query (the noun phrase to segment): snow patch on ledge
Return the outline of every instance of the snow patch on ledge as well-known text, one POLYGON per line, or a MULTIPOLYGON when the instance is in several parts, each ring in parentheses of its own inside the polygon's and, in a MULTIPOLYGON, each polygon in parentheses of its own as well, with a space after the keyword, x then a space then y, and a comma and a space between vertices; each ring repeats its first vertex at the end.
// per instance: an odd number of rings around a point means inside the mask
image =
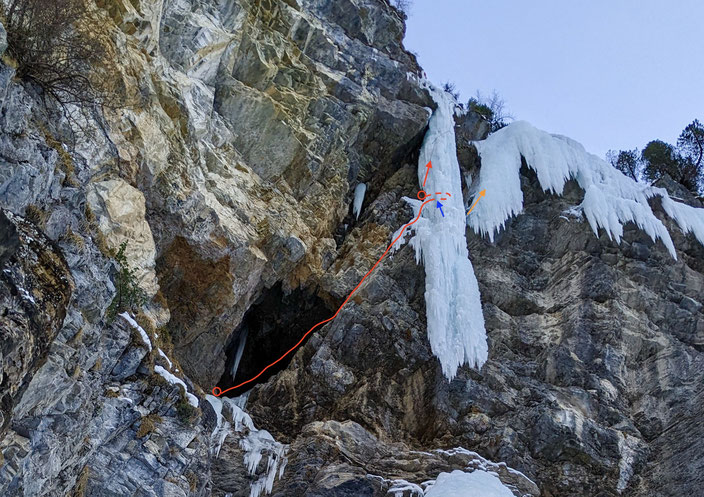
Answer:
POLYGON ((148 348, 149 351, 152 351, 152 345, 148 335, 144 329, 126 312, 124 312, 118 315, 126 320, 133 328, 139 332, 142 339, 145 344, 148 348))
POLYGON ((173 365, 171 360, 168 357, 163 351, 160 347, 158 350, 158 351, 161 357, 167 362, 169 370, 170 369, 172 369, 173 365))
POLYGON ((185 396, 190 404, 194 407, 198 407, 199 403, 197 397, 188 391, 186 384, 182 380, 166 370, 166 369, 159 365, 154 365, 154 371, 165 379, 168 383, 181 385, 184 389, 185 396))
MULTIPOLYGON (((416 233, 409 243, 415 249, 417 262, 423 261, 426 274, 426 289, 425 293, 428 337, 433 352, 439 359, 444 374, 450 381, 454 378, 459 367, 465 363, 479 369, 488 359, 488 346, 478 284, 469 256, 465 234, 466 228, 465 206, 463 201, 460 170, 457 158, 453 116, 456 103, 447 93, 428 84, 428 89, 438 105, 429 122, 429 127, 421 149, 418 166, 419 185, 434 199, 423 208, 422 217, 406 231, 416 233), (424 187, 426 165, 430 160, 433 164, 424 187), (437 201, 442 204, 442 209, 438 208, 437 201)), ((404 198, 414 209, 414 220, 421 206, 421 201, 404 198)), ((403 242, 403 237, 394 245, 393 250, 398 249, 403 242)), ((393 239, 398 236, 398 230, 393 239)))
POLYGON ((661 240, 673 258, 677 258, 674 244, 665 226, 654 214, 647 200, 656 196, 662 197, 663 208, 685 233, 692 233, 704 245, 704 209, 697 209, 672 200, 664 189, 653 187, 634 181, 595 155, 588 153, 580 143, 563 136, 550 134, 535 128, 527 122, 520 121, 511 124, 489 136, 485 141, 474 142, 482 161, 476 191, 488 190, 480 208, 470 214, 467 222, 476 232, 494 239, 494 234, 504 227, 506 221, 523 210, 523 195, 520 184, 521 157, 525 158, 527 165, 535 171, 543 190, 561 195, 567 180, 575 179, 585 193, 584 199, 578 208, 584 215, 597 237, 599 228, 604 229, 609 237, 619 243, 623 233, 623 224, 633 222, 654 241, 661 240))
POLYGON ((428 490, 425 494, 425 497, 465 497, 469 496, 494 497, 514 497, 513 493, 508 487, 504 486, 500 479, 494 474, 482 471, 476 471, 469 473, 458 470, 448 473, 440 473, 436 481, 428 490))

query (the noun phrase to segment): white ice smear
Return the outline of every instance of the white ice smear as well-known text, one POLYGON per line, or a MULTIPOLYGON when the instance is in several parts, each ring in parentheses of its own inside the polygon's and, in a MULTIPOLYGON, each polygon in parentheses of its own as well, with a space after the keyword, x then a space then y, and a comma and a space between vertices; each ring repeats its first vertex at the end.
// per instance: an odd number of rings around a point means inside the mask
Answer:
POLYGON ((268 431, 256 429, 249 415, 242 410, 233 399, 209 395, 205 396, 214 409, 217 419, 217 425, 211 436, 214 454, 217 457, 225 440, 228 435, 235 436, 239 441, 239 446, 244 452, 244 463, 250 475, 257 477, 250 485, 250 497, 258 497, 264 492, 271 494, 275 477, 281 478, 288 461, 286 455, 289 446, 277 442, 268 431), (259 466, 266 454, 267 459, 265 467, 260 470, 259 466))
POLYGON ((170 369, 172 369, 172 365, 173 366, 171 361, 163 351, 159 347, 158 351, 162 358, 167 362, 169 370, 170 369))
POLYGON ((231 371, 232 378, 235 378, 243 353, 248 333, 248 329, 244 328, 238 340, 238 347, 235 356, 231 371))
POLYGON ((133 328, 139 332, 141 337, 143 341, 147 346, 149 351, 153 350, 152 349, 152 345, 148 335, 145 331, 126 311, 118 315, 126 320, 133 328))
POLYGON ((491 473, 479 470, 469 473, 458 470, 456 470, 451 473, 440 473, 435 483, 425 492, 425 497, 459 497, 478 496, 485 497, 513 497, 514 495, 512 491, 502 483, 498 477, 491 473))
POLYGON ((367 187, 365 183, 361 183, 356 186, 354 193, 353 208, 353 212, 357 220, 361 212, 362 207, 367 187))
POLYGON ((585 192, 584 200, 579 207, 597 236, 599 228, 604 229, 609 237, 619 243, 623 233, 623 224, 633 222, 654 241, 660 239, 675 260, 676 252, 670 235, 664 225, 654 214, 648 203, 649 198, 660 195, 665 212, 674 219, 685 233, 693 233, 704 245, 704 209, 697 209, 672 200, 664 189, 653 187, 634 181, 595 155, 586 152, 582 145, 571 139, 539 130, 528 123, 519 121, 511 124, 489 136, 486 140, 474 143, 481 157, 482 166, 475 191, 488 190, 480 209, 476 209, 469 215, 468 224, 478 233, 489 236, 492 241, 495 233, 503 227, 506 221, 523 210, 523 196, 520 185, 521 157, 525 158, 527 165, 534 170, 543 190, 560 195, 567 180, 574 179, 585 192))
MULTIPOLYGON (((449 380, 453 379, 459 366, 465 363, 478 369, 486 362, 488 355, 487 341, 478 285, 469 257, 465 235, 466 223, 465 206, 463 200, 459 165, 457 160, 453 117, 455 102, 446 92, 433 87, 428 87, 439 108, 433 113, 421 150, 418 169, 419 183, 422 187, 426 172, 426 164, 432 160, 432 166, 424 190, 442 204, 442 212, 434 199, 423 208, 422 217, 408 229, 416 233, 409 243, 415 248, 417 262, 423 261, 426 274, 426 289, 425 293, 428 337, 433 352, 439 359, 444 374, 449 380)), ((410 199, 404 199, 413 206, 415 219, 422 202, 410 199)), ((393 249, 398 249, 403 240, 399 240, 393 249)))
POLYGON ((194 407, 198 407, 199 403, 197 397, 188 391, 186 384, 179 378, 175 376, 171 373, 159 365, 154 365, 154 371, 161 376, 168 382, 171 384, 176 384, 181 385, 184 389, 185 395, 189 403, 194 407))
POLYGON ((26 289, 19 287, 18 289, 24 299, 29 301, 33 304, 37 304, 35 300, 26 289))

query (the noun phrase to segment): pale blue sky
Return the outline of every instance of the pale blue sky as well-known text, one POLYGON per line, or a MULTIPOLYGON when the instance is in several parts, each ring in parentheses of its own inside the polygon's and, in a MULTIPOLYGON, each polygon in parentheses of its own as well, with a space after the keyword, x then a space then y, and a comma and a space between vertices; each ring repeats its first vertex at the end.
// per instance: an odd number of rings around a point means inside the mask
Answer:
POLYGON ((496 88, 514 115, 546 131, 566 135, 582 143, 588 151, 603 156, 608 149, 640 148, 652 139, 658 138, 674 143, 681 130, 695 118, 704 119, 704 0, 414 0, 410 11, 405 46, 419 55, 419 60, 431 80, 437 84, 453 80, 465 101, 479 89, 485 94, 496 88))

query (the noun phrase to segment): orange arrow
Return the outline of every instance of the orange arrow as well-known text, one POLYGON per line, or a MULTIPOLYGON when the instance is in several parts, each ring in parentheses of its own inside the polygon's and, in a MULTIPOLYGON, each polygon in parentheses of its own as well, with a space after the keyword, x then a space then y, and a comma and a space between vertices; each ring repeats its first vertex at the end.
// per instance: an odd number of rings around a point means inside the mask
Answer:
POLYGON ((423 188, 424 188, 426 183, 429 172, 432 167, 432 161, 429 161, 427 165, 426 166, 426 173, 425 178, 423 184, 423 188))
POLYGON ((472 206, 467 213, 468 216, 476 206, 480 199, 485 196, 486 192, 486 190, 481 190, 483 191, 479 192, 479 197, 472 206))

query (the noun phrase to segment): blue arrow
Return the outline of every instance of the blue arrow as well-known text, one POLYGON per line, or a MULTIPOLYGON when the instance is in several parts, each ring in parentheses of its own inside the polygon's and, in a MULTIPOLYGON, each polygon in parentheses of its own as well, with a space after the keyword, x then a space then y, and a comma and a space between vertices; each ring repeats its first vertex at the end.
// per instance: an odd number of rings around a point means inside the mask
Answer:
POLYGON ((444 213, 442 209, 443 204, 439 201, 437 201, 437 203, 436 207, 439 208, 442 215, 444 218, 444 213))

